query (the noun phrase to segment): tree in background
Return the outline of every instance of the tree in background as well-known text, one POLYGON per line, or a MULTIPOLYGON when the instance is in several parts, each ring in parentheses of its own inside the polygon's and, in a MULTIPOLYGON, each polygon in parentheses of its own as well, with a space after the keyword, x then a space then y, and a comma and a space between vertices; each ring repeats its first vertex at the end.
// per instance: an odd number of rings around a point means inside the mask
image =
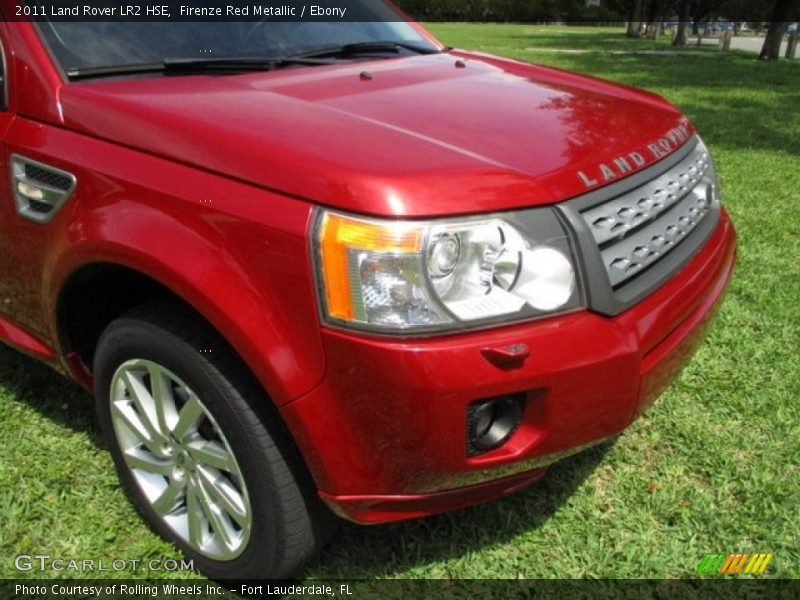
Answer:
POLYGON ((723 12, 728 0, 693 0, 691 4, 690 12, 693 18, 693 34, 699 34, 698 28, 700 23, 707 23, 712 14, 723 12))
POLYGON ((646 32, 649 39, 657 40, 660 37, 664 20, 672 15, 674 7, 674 3, 669 0, 650 0, 647 10, 647 19, 646 32))
POLYGON ((730 10, 731 14, 743 11, 739 9, 767 0, 678 0, 672 3, 678 21, 676 34, 673 40, 673 46, 683 46, 687 44, 689 26, 692 25, 692 35, 698 35, 700 23, 707 22, 710 18, 724 15, 731 5, 737 5, 736 9, 730 10))
POLYGON ((630 38, 637 38, 641 37, 642 31, 643 0, 635 0, 629 13, 629 17, 626 36, 630 38))
POLYGON ((445 21, 521 22, 552 22, 556 21, 577 22, 618 22, 623 20, 624 12, 617 10, 615 0, 602 0, 601 6, 587 6, 586 0, 394 0, 403 10, 418 20, 445 21))
POLYGON ((790 18, 797 18, 798 8, 798 0, 775 0, 767 34, 759 56, 759 60, 777 60, 780 56, 781 43, 789 24, 790 18))
POLYGON ((679 0, 678 5, 678 21, 676 33, 672 43, 675 46, 684 46, 687 41, 688 18, 689 16, 691 0, 679 0))
POLYGON ((646 33, 653 39, 658 39, 663 21, 678 19, 677 29, 673 44, 680 47, 687 43, 687 30, 691 23, 694 36, 698 34, 700 25, 705 23, 706 28, 716 20, 722 18, 729 21, 769 22, 769 29, 759 57, 764 60, 774 60, 779 58, 782 39, 790 22, 800 19, 800 0, 602 0, 601 6, 587 6, 586 0, 394 0, 407 12, 419 20, 513 22, 617 22, 627 18, 627 37, 640 38, 646 33))

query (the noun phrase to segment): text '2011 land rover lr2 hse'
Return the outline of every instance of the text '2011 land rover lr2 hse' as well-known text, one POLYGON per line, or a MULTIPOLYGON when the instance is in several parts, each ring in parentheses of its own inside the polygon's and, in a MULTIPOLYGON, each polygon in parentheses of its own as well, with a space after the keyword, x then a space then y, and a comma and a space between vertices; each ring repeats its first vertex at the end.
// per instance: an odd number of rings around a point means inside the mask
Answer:
POLYGON ((62 22, 44 19, 0 23, 4 84, 0 122, 5 173, 0 194, 0 335, 5 342, 52 365, 94 392, 99 416, 124 487, 145 519, 213 578, 283 577, 293 573, 326 536, 336 515, 361 523, 378 523, 422 516, 504 495, 536 480, 553 460, 620 433, 652 402, 691 354, 726 287, 735 261, 735 232, 723 207, 709 150, 679 111, 654 94, 508 59, 444 48, 417 24, 384 18, 391 6, 365 0, 349 4, 378 14, 368 22, 62 22))

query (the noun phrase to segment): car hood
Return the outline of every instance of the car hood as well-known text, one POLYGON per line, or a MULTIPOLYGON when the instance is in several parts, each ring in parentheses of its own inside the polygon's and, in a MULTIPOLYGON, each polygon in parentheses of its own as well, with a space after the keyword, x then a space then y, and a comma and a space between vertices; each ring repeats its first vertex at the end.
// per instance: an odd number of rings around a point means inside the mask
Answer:
POLYGON ((569 73, 475 53, 455 53, 231 75, 200 75, 93 81, 64 85, 59 96, 65 127, 297 197, 346 210, 379 215, 428 216, 482 212, 554 203, 636 172, 678 148, 692 135, 691 126, 675 108, 652 94, 569 73))

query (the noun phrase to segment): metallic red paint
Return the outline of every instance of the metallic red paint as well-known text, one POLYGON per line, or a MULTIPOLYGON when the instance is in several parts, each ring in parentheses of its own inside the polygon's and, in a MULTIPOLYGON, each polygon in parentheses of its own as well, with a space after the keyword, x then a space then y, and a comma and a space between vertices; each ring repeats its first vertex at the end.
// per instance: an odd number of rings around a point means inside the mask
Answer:
POLYGON ((146 274, 178 294, 208 319, 241 355, 281 410, 324 497, 336 510, 354 520, 373 522, 423 515, 502 494, 540 477, 543 459, 618 433, 646 407, 683 364, 722 294, 734 261, 735 235, 725 214, 711 239, 682 271, 651 296, 614 319, 583 312, 484 331, 421 339, 389 340, 320 327, 307 239, 312 208, 321 204, 374 215, 416 217, 473 213, 553 203, 586 191, 577 173, 641 148, 688 122, 675 108, 651 94, 568 73, 475 53, 453 52, 369 63, 372 80, 360 79, 363 63, 218 77, 195 76, 66 83, 29 22, 0 23, 0 38, 6 50, 9 103, 0 114, 0 170, 7 172, 9 154, 18 153, 75 173, 80 183, 74 196, 47 228, 17 218, 6 177, 0 177, 0 337, 6 342, 52 363, 86 385, 91 384, 57 323, 61 289, 93 264, 115 264, 146 274), (505 446, 477 458, 465 454, 466 406, 474 400, 515 392, 526 396, 524 423, 505 446), (514 368, 496 366, 481 354, 482 349, 527 343, 531 356, 514 368))
POLYGON ((508 70, 474 57, 465 69, 454 68, 454 56, 444 54, 381 61, 370 65, 371 81, 361 80, 362 64, 352 64, 300 70, 213 77, 154 78, 137 82, 100 82, 69 86, 61 94, 65 124, 70 128, 289 194, 359 213, 420 217, 453 213, 453 198, 469 198, 459 206, 459 212, 478 212, 549 203, 586 191, 576 172, 596 167, 599 157, 615 157, 637 150, 686 121, 675 108, 640 94, 612 95, 612 87, 574 76, 570 79, 530 65, 525 73, 508 70))
POLYGON ((475 212, 552 203, 586 191, 576 172, 639 149, 687 121, 678 110, 654 95, 547 68, 465 52, 393 59, 370 63, 371 81, 361 80, 362 63, 224 76, 195 76, 55 84, 52 66, 31 47, 30 25, 10 22, 15 48, 21 44, 26 50, 15 54, 16 71, 26 74, 25 84, 42 92, 25 96, 24 114, 80 132, 294 196, 357 212, 389 216, 428 216, 475 212), (456 58, 468 59, 466 69, 455 69, 456 58), (454 210, 453 198, 467 198, 454 210), (34 80, 27 73, 45 73, 34 80), (45 107, 40 98, 52 99, 45 107))
POLYGON ((390 496, 369 495, 363 496, 334 496, 321 492, 320 495, 339 516, 365 524, 375 524, 427 516, 440 512, 464 507, 480 502, 505 496, 525 488, 539 480, 545 473, 544 468, 448 491, 416 495, 390 496))
POLYGON ((404 496, 416 508, 422 494, 441 494, 441 505, 425 504, 431 513, 462 505, 461 487, 539 468, 571 448, 584 446, 621 432, 653 399, 653 394, 670 382, 702 336, 702 323, 719 303, 735 262, 735 233, 726 213, 704 248, 672 280, 641 303, 612 319, 584 312, 487 331, 422 340, 386 340, 331 330, 323 331, 329 366, 323 383, 308 394, 283 407, 282 412, 305 454, 325 499, 341 513, 361 523, 402 518, 404 496), (526 395, 523 424, 503 447, 478 457, 468 458, 465 451, 467 407, 472 401, 515 392, 526 395), (514 370, 499 368, 481 355, 483 347, 525 343, 532 353, 524 365, 514 370), (384 495, 392 495, 392 508, 383 507, 377 515, 369 498, 375 494, 375 504, 384 504, 384 495), (336 448, 336 452, 317 452, 316 448, 336 448))
POLYGON ((0 261, 7 275, 0 279, 0 294, 7 299, 2 312, 58 345, 56 316, 60 289, 85 266, 106 263, 124 266, 152 277, 182 297, 216 326, 251 366, 278 404, 312 388, 325 370, 305 236, 312 206, 243 184, 48 125, 17 118, 5 138, 8 150, 73 171, 81 182, 73 198, 49 228, 17 218, 12 201, 0 205, 0 261))

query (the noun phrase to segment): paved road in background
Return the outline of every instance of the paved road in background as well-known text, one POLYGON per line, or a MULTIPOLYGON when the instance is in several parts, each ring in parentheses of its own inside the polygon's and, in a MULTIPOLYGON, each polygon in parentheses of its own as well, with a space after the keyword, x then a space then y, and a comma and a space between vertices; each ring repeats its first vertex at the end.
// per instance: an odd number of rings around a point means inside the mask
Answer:
MULTIPOLYGON (((763 45, 764 40, 764 36, 754 37, 743 37, 733 36, 731 44, 731 48, 759 53, 763 45)), ((785 56, 786 44, 785 39, 781 48, 781 57, 785 56)))

